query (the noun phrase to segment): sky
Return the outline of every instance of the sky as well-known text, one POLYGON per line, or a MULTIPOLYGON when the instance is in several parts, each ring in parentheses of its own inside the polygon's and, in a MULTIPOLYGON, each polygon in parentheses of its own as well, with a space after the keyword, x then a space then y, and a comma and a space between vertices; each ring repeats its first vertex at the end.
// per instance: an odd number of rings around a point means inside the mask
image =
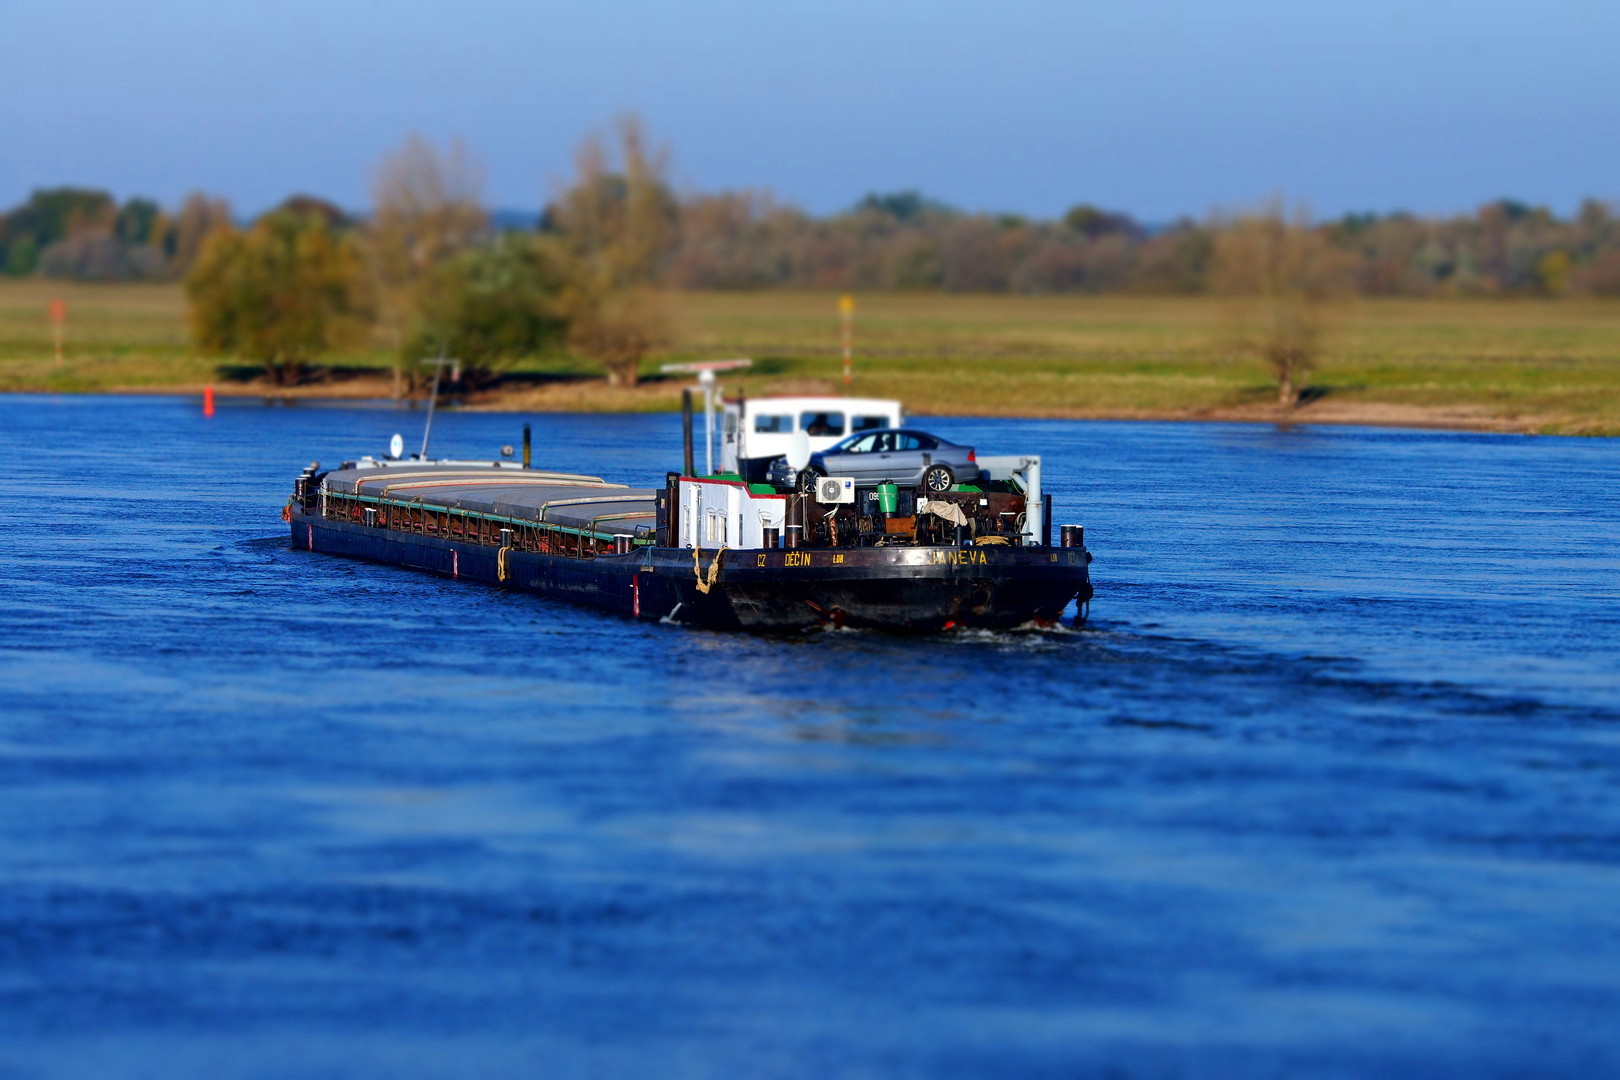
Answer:
POLYGON ((622 112, 636 111, 671 152, 676 183, 685 190, 761 188, 818 214, 847 207, 868 192, 913 189, 965 209, 1053 216, 1086 201, 1157 223, 1282 197, 1325 218, 1350 211, 1454 213, 1506 195, 1570 213, 1586 195, 1620 201, 1620 3, 1376 0, 1357 3, 1152 0, 1104 3, 707 0, 556 4, 494 0, 163 0, 139 6, 105 0, 21 0, 8 6, 0 81, 0 206, 16 204, 38 185, 79 184, 176 203, 191 189, 222 195, 246 215, 303 191, 361 210, 375 163, 414 131, 440 142, 459 136, 484 163, 488 205, 535 210, 568 175, 573 147, 622 112))

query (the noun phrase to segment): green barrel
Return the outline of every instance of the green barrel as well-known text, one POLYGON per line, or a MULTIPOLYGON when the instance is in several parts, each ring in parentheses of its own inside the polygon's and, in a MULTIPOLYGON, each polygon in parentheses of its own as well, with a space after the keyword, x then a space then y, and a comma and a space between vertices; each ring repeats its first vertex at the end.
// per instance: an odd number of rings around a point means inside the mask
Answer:
POLYGON ((880 511, 887 514, 896 513, 898 505, 898 490, 897 485, 891 482, 885 482, 876 487, 880 511))

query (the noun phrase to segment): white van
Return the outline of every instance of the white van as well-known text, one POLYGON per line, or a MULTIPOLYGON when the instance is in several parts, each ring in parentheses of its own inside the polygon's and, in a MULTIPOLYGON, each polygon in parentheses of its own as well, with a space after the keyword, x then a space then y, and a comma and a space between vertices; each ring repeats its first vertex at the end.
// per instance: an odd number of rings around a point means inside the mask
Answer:
POLYGON ((901 427, 905 417, 899 401, 835 396, 781 396, 723 402, 720 467, 722 471, 741 474, 746 482, 763 482, 769 462, 788 453, 789 437, 797 429, 806 432, 812 453, 824 450, 848 435, 868 430, 901 427))

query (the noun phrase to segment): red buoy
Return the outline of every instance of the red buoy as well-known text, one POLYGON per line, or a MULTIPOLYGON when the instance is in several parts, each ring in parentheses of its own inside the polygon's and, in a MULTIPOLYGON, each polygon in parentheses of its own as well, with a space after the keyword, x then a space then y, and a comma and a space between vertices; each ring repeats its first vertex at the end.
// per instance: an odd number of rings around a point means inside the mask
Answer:
POLYGON ((212 386, 207 386, 204 392, 203 415, 211 418, 214 414, 214 392, 212 386))

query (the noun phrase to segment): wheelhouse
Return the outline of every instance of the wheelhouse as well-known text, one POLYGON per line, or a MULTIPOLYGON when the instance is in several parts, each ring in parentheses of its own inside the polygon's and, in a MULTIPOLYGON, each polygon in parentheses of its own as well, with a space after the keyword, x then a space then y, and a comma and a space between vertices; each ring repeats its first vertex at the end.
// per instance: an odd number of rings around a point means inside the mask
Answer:
POLYGON ((868 431, 902 427, 905 416, 898 400, 825 396, 779 396, 723 402, 720 463, 722 471, 736 473, 753 482, 762 481, 769 462, 788 453, 791 435, 797 431, 805 432, 812 453, 827 449, 849 436, 868 431))

